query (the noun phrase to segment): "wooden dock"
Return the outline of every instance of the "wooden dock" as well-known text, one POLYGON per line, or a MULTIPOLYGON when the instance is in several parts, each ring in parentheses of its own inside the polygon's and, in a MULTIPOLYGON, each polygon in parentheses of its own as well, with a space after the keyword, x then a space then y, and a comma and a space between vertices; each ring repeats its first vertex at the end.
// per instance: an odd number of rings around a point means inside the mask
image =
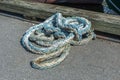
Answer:
POLYGON ((92 22, 92 25, 96 31, 99 31, 108 33, 118 35, 120 35, 120 16, 112 15, 110 15, 102 13, 90 11, 74 8, 67 7, 63 6, 61 6, 50 4, 39 3, 31 2, 20 0, 0 0, 0 10, 8 11, 11 12, 21 14, 29 17, 36 18, 40 18, 45 19, 57 12, 59 12, 63 13, 64 16, 77 16, 84 17, 88 19, 92 22))

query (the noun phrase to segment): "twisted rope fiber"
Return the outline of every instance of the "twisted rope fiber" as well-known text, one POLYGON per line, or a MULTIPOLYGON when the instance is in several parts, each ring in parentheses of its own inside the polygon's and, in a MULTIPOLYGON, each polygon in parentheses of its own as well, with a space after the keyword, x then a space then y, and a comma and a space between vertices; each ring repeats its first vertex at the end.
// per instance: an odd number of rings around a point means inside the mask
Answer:
POLYGON ((39 54, 40 54, 40 57, 36 58, 35 60, 31 61, 31 65, 33 68, 40 69, 44 69, 53 67, 61 63, 66 57, 69 53, 69 51, 71 46, 69 45, 81 45, 85 44, 89 41, 95 37, 95 35, 93 31, 91 29, 91 22, 90 22, 86 19, 82 17, 66 17, 68 18, 63 17, 61 13, 57 13, 55 14, 42 23, 39 24, 32 27, 26 31, 22 38, 22 44, 24 48, 34 53, 39 54))

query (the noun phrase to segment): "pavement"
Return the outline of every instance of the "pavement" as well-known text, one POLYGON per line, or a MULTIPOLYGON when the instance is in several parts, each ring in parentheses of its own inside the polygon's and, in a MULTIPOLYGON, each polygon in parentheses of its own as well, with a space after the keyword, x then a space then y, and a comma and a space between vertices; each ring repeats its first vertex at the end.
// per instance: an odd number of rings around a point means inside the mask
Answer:
POLYGON ((73 46, 70 51, 70 53, 66 59, 59 65, 53 68, 45 70, 39 70, 35 69, 30 66, 30 61, 38 57, 40 55, 36 55, 26 51, 21 45, 20 42, 20 40, 25 31, 30 27, 34 25, 34 24, 29 22, 23 21, 16 19, 11 18, 0 15, 0 80, 120 80, 120 44, 118 43, 108 41, 100 39, 97 39, 88 43, 87 45, 81 46, 73 46))

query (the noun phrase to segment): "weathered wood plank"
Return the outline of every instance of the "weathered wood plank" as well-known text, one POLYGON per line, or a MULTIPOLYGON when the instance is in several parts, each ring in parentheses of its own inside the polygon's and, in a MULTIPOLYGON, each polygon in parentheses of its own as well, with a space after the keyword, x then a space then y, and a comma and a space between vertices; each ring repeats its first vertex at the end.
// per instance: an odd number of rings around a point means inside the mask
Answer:
POLYGON ((110 15, 102 13, 101 13, 90 11, 79 9, 67 7, 55 5, 49 4, 38 3, 34 3, 26 1, 14 0, 0 0, 0 9, 3 10, 4 10, 17 13, 22 14, 27 16, 41 18, 45 19, 47 18, 53 14, 57 12, 59 12, 63 13, 64 16, 79 16, 84 17, 88 19, 92 22, 92 24, 95 29, 95 30, 103 32, 105 32, 113 34, 120 35, 120 16, 110 15))

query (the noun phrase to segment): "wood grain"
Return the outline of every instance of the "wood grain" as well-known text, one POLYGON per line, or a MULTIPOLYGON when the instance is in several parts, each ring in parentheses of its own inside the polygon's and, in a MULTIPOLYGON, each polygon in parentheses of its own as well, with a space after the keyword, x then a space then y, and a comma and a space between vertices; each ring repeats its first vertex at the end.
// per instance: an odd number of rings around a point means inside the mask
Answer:
POLYGON ((84 17, 88 19, 92 22, 92 26, 93 26, 95 30, 99 31, 113 34, 118 35, 120 35, 120 16, 112 15, 110 15, 102 13, 90 11, 79 9, 73 8, 62 6, 55 5, 51 4, 38 3, 25 1, 21 0, 0 0, 0 9, 3 10, 12 12, 21 14, 31 17, 33 17, 45 19, 57 12, 61 12, 64 16, 79 16, 84 17))

